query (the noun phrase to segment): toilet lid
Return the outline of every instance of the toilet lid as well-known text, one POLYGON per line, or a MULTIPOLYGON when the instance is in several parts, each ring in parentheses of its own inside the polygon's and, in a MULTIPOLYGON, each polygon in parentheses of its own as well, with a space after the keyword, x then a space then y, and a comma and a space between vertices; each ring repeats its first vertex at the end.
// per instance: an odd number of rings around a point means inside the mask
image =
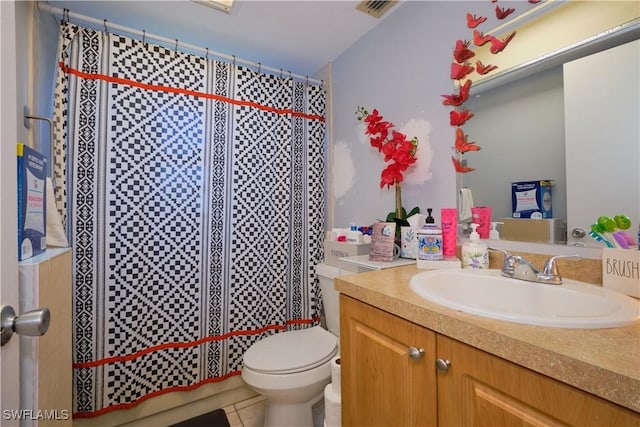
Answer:
POLYGON ((337 339, 334 335, 317 325, 311 328, 277 333, 267 337, 253 344, 245 353, 243 357, 243 364, 248 368, 258 372, 279 374, 300 372, 320 365, 330 360, 338 352, 337 339))

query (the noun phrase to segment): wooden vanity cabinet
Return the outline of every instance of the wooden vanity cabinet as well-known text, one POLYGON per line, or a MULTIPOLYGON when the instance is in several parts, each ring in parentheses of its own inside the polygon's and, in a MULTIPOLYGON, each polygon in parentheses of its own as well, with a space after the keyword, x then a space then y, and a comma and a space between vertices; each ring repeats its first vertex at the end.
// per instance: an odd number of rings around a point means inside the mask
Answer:
POLYGON ((341 294, 340 298, 341 312, 342 426, 435 426, 450 427, 473 426, 493 427, 532 426, 547 426, 640 427, 640 414, 533 371, 430 330, 341 294), (424 347, 425 355, 418 359, 410 358, 410 347, 424 347), (437 358, 450 361, 446 372, 436 371, 437 358))
POLYGON ((375 427, 433 425, 437 424, 435 355, 436 334, 429 330, 341 294, 340 298, 341 328, 340 332, 341 352, 342 425, 375 427))
POLYGON ((523 426, 573 426, 588 427, 640 426, 640 414, 619 406, 571 386, 442 335, 437 335, 437 355, 450 361, 448 372, 439 372, 437 381, 438 393, 438 426, 447 427, 474 426, 500 427, 523 426))

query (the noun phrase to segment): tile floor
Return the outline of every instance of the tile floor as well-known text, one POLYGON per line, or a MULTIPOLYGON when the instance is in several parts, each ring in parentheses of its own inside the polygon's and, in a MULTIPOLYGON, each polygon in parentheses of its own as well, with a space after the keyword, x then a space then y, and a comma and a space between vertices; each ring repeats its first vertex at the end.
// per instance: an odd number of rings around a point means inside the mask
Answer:
POLYGON ((262 427, 264 423, 265 403, 265 398, 260 395, 235 403, 224 408, 230 425, 232 427, 262 427))
MULTIPOLYGON (((265 405, 265 398, 260 395, 238 402, 223 408, 224 409, 231 427, 263 427, 264 423, 265 405)), ((322 427, 324 419, 324 401, 322 400, 313 406, 314 427, 322 427)))

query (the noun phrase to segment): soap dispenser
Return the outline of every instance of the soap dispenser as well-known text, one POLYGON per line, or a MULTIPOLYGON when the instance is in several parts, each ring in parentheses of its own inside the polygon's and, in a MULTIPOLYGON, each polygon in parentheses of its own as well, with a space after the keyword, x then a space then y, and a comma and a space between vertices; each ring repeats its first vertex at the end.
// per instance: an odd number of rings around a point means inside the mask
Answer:
POLYGON ((489 269, 489 264, 488 248, 485 243, 481 241, 479 235, 476 230, 479 225, 475 223, 471 224, 472 231, 468 241, 463 244, 461 252, 462 258, 462 268, 489 269))
POLYGON ((496 227, 497 227, 498 224, 504 224, 501 222, 491 222, 491 229, 489 234, 489 238, 494 240, 498 240, 500 239, 500 235, 496 227))
POLYGON ((428 213, 424 226, 419 230, 417 235, 418 243, 418 260, 434 261, 443 260, 442 231, 435 223, 435 219, 431 216, 432 209, 427 209, 428 213))

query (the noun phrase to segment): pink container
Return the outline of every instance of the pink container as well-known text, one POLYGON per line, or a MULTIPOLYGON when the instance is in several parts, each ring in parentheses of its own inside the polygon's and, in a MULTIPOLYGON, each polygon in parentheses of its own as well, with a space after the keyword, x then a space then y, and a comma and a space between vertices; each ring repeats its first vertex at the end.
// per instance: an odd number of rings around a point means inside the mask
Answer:
POLYGON ((480 237, 481 238, 488 239, 489 237, 491 221, 491 207, 471 207, 472 215, 472 222, 478 224, 477 231, 480 237))
POLYGON ((457 248, 457 209, 453 208, 441 208, 441 215, 443 247, 443 253, 444 257, 455 257, 457 248))

